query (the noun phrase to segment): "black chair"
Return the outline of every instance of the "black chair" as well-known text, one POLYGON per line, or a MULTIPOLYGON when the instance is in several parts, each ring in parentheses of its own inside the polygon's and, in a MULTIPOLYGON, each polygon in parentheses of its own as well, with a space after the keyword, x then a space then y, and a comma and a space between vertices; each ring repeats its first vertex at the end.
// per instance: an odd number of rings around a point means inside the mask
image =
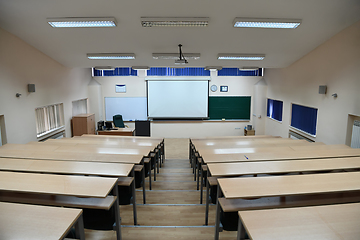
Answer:
POLYGON ((113 118, 113 122, 115 127, 121 128, 125 128, 125 125, 123 121, 122 115, 114 115, 113 118))

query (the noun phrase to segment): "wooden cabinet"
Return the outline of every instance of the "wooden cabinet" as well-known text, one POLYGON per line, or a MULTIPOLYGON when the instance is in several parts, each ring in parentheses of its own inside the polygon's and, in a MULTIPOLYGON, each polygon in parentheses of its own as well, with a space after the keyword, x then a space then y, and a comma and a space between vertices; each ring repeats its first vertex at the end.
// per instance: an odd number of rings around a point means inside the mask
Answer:
POLYGON ((244 129, 244 136, 253 135, 255 135, 255 130, 253 129, 254 130, 250 130, 244 129))
POLYGON ((72 119, 72 130, 73 136, 80 136, 84 134, 95 134, 95 115, 93 114, 79 114, 81 115, 74 116, 72 119))

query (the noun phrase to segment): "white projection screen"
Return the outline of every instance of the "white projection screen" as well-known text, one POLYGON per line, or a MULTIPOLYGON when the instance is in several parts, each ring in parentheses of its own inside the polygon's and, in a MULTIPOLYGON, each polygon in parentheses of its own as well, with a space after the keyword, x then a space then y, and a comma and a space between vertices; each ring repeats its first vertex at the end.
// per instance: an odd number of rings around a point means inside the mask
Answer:
POLYGON ((201 119, 208 118, 208 80, 148 80, 147 85, 148 115, 149 118, 156 119, 201 119))

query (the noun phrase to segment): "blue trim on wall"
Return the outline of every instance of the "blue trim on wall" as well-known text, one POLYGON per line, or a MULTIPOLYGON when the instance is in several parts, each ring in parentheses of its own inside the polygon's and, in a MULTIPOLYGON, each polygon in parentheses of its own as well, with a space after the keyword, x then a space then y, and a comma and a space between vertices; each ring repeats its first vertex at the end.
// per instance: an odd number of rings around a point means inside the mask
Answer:
POLYGON ((181 68, 163 67, 154 67, 147 70, 147 76, 210 76, 210 71, 203 68, 181 68))
POLYGON ((242 71, 238 68, 221 68, 223 69, 218 71, 218 76, 259 76, 259 70, 242 71))
POLYGON ((137 70, 133 70, 132 68, 128 67, 124 68, 116 68, 113 70, 98 70, 94 69, 94 76, 137 76, 137 70))
POLYGON ((281 101, 270 99, 268 99, 267 106, 267 117, 269 117, 278 121, 282 121, 283 106, 283 102, 281 101))
POLYGON ((314 108, 304 106, 295 104, 292 104, 292 105, 291 126, 301 130, 312 135, 316 135, 317 114, 318 110, 314 108))

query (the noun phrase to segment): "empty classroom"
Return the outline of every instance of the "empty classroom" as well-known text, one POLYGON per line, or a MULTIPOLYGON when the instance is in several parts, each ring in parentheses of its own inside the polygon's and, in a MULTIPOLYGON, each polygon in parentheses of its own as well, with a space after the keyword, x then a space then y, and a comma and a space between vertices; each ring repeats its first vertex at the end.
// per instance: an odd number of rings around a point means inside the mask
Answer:
POLYGON ((106 1, 84 0, 70 1, 20 0, 0 1, 0 239, 89 239, 93 240, 134 239, 230 239, 356 239, 360 237, 358 216, 360 199, 360 1, 349 0, 199 1, 170 1, 160 0, 138 1, 106 1))

